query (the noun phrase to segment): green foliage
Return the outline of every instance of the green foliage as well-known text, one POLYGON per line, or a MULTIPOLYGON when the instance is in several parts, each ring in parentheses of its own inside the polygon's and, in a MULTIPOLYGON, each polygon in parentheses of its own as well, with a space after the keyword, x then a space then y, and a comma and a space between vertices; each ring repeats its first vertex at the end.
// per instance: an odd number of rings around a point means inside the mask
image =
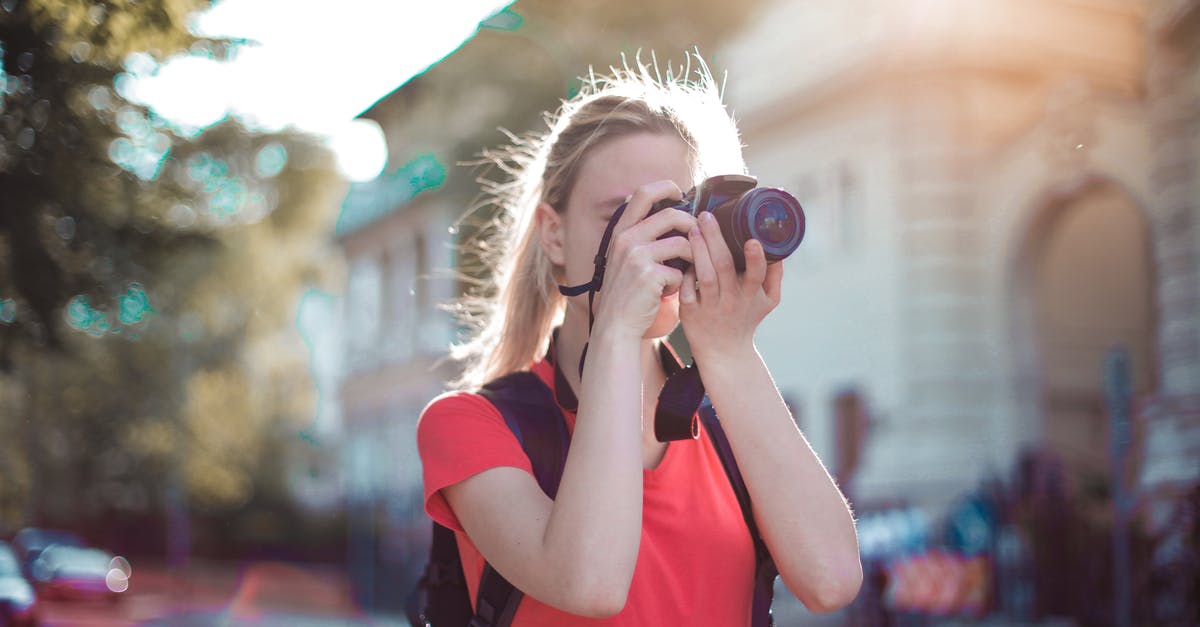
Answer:
POLYGON ((147 52, 162 59, 174 52, 205 41, 188 32, 186 21, 189 15, 208 6, 208 0, 157 0, 153 2, 134 0, 108 0, 104 2, 80 2, 72 0, 27 0, 26 5, 31 24, 36 32, 41 33, 49 45, 46 49, 63 62, 87 62, 110 68, 118 68, 130 53, 147 52))
POLYGON ((219 55, 231 42, 200 40, 185 28, 189 13, 208 5, 197 0, 136 1, 33 0, 0 5, 0 45, 3 51, 0 98, 0 340, 0 389, 14 392, 0 399, 0 530, 33 520, 67 523, 114 514, 130 517, 161 515, 170 483, 184 484, 191 509, 227 513, 281 488, 261 456, 308 423, 313 413, 306 354, 292 323, 299 294, 338 271, 328 236, 343 186, 332 168, 331 155, 305 135, 293 132, 260 135, 229 119, 194 137, 182 137, 151 111, 124 98, 124 67, 188 51, 219 55))
POLYGON ((0 325, 0 371, 11 368, 11 353, 18 341, 62 349, 61 308, 70 300, 83 296, 93 311, 116 311, 129 281, 140 281, 148 266, 143 259, 168 251, 212 245, 205 233, 174 229, 167 219, 168 209, 194 195, 172 175, 179 165, 173 153, 184 142, 151 112, 124 99, 119 92, 122 60, 148 43, 163 56, 197 42, 182 25, 186 11, 201 6, 195 2, 140 3, 136 2, 93 3, 44 0, 6 4, 11 10, 0 8, 0 39, 6 88, 0 98, 0 187, 6 190, 0 221, 0 298, 12 301, 13 319, 0 325))

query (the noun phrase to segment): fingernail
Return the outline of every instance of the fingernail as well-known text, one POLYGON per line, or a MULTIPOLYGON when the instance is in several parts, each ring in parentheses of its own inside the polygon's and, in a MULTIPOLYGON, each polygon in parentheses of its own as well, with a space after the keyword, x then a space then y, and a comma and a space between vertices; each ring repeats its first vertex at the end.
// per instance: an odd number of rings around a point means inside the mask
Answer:
POLYGON ((701 218, 711 223, 715 221, 715 218, 711 212, 706 211, 702 213, 701 218))
POLYGON ((698 227, 699 226, 694 226, 689 230, 689 235, 692 237, 699 237, 700 235, 700 231, 698 227))

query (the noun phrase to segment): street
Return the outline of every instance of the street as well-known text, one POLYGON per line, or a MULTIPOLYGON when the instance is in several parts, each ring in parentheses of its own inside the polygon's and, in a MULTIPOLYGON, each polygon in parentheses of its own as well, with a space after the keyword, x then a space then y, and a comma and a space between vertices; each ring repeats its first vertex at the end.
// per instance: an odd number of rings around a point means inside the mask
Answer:
POLYGON ((42 623, 52 627, 101 627, 136 624, 161 625, 225 625, 252 622, 259 625, 382 625, 396 622, 367 616, 351 600, 344 576, 335 569, 323 566, 300 566, 275 562, 258 562, 245 565, 230 563, 194 563, 184 570, 172 571, 161 565, 135 564, 130 589, 117 601, 40 599, 42 623))

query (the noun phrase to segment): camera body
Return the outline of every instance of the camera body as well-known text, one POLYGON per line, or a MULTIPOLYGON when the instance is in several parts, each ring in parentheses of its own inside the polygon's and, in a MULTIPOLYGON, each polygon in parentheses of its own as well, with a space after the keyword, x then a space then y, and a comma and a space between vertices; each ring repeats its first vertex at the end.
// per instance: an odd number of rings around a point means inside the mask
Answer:
MULTIPOLYGON (((666 200, 654 204, 647 215, 652 215, 669 207, 699 217, 702 212, 711 212, 716 219, 739 273, 745 270, 744 244, 751 239, 756 239, 762 244, 768 264, 787 258, 799 246, 805 234, 805 215, 799 202, 794 196, 779 188, 757 187, 757 179, 751 176, 731 174, 710 177, 686 193, 682 200, 666 200)), ((665 262, 670 266, 685 272, 690 265, 685 259, 677 258, 665 262)), ((686 234, 673 231, 662 237, 682 236, 686 234)))

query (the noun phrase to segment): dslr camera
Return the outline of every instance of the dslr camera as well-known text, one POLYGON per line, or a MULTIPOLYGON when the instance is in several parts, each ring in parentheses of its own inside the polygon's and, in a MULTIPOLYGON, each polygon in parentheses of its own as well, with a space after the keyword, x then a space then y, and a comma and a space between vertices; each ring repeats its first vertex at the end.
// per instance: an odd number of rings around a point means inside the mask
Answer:
MULTIPOLYGON (((669 208, 686 212, 697 217, 703 212, 711 212, 716 219, 724 239, 732 255, 737 272, 745 270, 744 244, 751 239, 756 239, 762 244, 767 262, 772 263, 782 260, 794 252, 803 239, 805 231, 805 215, 799 202, 794 196, 779 188, 757 187, 757 179, 751 176, 730 174, 710 177, 686 193, 682 200, 664 200, 654 204, 647 215, 669 208)), ((685 259, 677 258, 665 262, 670 266, 685 272, 690 265, 685 259)), ((685 236, 675 230, 661 237, 685 236)))

